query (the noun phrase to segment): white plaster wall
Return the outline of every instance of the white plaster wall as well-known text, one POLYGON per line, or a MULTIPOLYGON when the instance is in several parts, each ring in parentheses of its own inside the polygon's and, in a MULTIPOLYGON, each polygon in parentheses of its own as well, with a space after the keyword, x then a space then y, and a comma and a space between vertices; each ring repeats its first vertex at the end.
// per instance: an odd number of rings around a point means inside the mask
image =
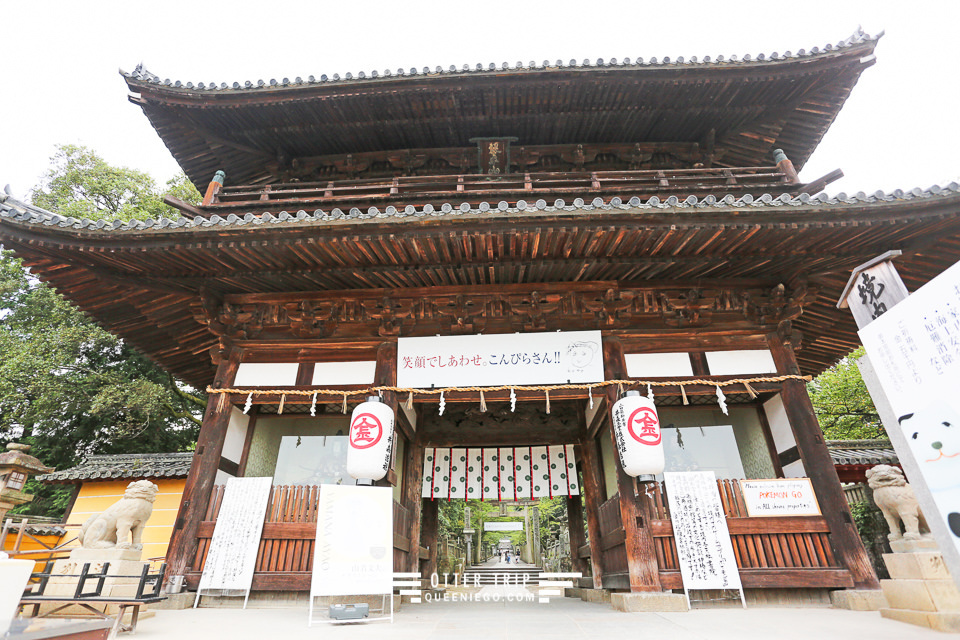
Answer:
POLYGON ((771 354, 768 350, 735 350, 733 351, 725 351, 705 352, 707 363, 711 375, 775 374, 777 370, 771 354))
MULTIPOLYGON (((788 420, 783 402, 779 394, 765 402, 763 406, 777 452, 782 453, 796 446, 796 441, 788 420)), ((801 460, 785 466, 783 470, 786 477, 805 477, 806 473, 801 460)))
POLYGON ((240 363, 234 383, 235 387, 249 387, 264 386, 268 387, 279 386, 295 386, 299 367, 299 363, 240 363))
POLYGON ((693 375, 691 362, 687 352, 671 352, 669 353, 641 354, 625 354, 624 358, 626 363, 627 373, 630 377, 640 378, 651 377, 681 377, 693 375))
POLYGON ((248 415, 244 415, 240 409, 233 406, 229 420, 223 449, 222 456, 228 460, 239 463, 242 456, 243 448, 250 419, 248 415))

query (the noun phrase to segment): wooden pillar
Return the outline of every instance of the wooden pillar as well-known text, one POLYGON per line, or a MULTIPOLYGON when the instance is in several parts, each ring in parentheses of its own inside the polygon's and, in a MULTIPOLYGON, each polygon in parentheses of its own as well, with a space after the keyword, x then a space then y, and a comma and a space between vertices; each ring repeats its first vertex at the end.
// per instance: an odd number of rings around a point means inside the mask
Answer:
MULTIPOLYGON (((375 386, 396 386, 397 372, 397 343, 383 343, 378 347, 375 375, 375 386)), ((396 392, 385 390, 382 394, 382 401, 391 408, 395 417, 394 444, 392 448, 390 466, 385 477, 373 483, 378 486, 396 486, 398 480, 395 469, 396 442, 399 437, 399 413, 400 409, 396 392)))
POLYGON ((566 498, 567 519, 571 557, 572 571, 586 574, 588 570, 587 563, 580 557, 579 552, 580 547, 586 544, 586 538, 584 532, 584 517, 582 500, 582 496, 570 496, 566 498))
MULTIPOLYGON (((797 379, 782 381, 781 395, 786 414, 797 443, 798 450, 817 497, 821 510, 830 530, 830 539, 835 555, 851 573, 856 587, 863 589, 879 589, 879 583, 853 521, 832 460, 830 456, 804 382, 797 379)), ((767 338, 771 353, 780 375, 800 374, 794 355, 794 345, 790 334, 772 333, 767 338)))
MULTIPOLYGON (((194 561, 198 543, 198 529, 206 511, 220 461, 232 407, 226 395, 211 393, 208 397, 206 409, 188 476, 186 480, 178 513, 170 540, 166 559, 169 569, 168 578, 184 575, 194 561)), ((239 365, 239 352, 231 351, 220 361, 212 387, 217 388, 226 388, 232 385, 239 365)))
POLYGON ((402 486, 403 504, 408 511, 409 523, 407 534, 410 544, 410 550, 408 556, 407 572, 419 572, 419 553, 421 538, 421 520, 423 500, 421 496, 422 490, 424 458, 424 446, 415 438, 407 441, 405 448, 405 458, 403 468, 403 479, 402 486))
MULTIPOLYGON (((636 481, 623 470, 618 455, 614 453, 615 459, 621 516, 625 535, 625 542, 629 573, 630 588, 632 592, 651 591, 660 591, 661 587, 654 540, 649 515, 649 509, 644 509, 640 502, 649 500, 644 494, 638 499, 635 491, 636 481)), ((626 366, 622 345, 617 339, 604 337, 603 342, 605 379, 627 379, 626 366)), ((617 386, 605 386, 608 402, 608 407, 612 408, 618 399, 617 386)), ((615 453, 618 448, 614 432, 611 427, 610 433, 615 453)))
POLYGON ((601 543, 600 512, 600 506, 606 499, 606 489, 596 440, 585 434, 578 447, 581 455, 583 480, 582 487, 586 513, 589 545, 591 554, 590 559, 590 565, 593 582, 593 588, 598 589, 602 588, 603 573, 603 555, 601 543))
POLYGON ((422 577, 429 579, 431 575, 437 571, 438 565, 439 504, 439 500, 429 499, 424 499, 422 505, 422 527, 421 534, 422 544, 428 548, 428 557, 425 564, 422 577))

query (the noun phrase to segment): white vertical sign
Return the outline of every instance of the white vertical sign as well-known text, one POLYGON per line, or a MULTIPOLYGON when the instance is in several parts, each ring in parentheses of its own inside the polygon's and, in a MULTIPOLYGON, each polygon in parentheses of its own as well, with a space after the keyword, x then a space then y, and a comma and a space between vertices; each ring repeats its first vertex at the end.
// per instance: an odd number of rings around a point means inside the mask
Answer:
POLYGON ((741 601, 743 596, 739 572, 717 487, 714 471, 701 472, 664 472, 671 518, 685 592, 694 589, 736 589, 741 591, 741 601))
MULTIPOLYGON (((957 393, 957 382, 960 378, 960 263, 954 265, 864 327, 859 333, 901 430, 939 513, 925 515, 943 521, 948 540, 938 540, 942 549, 944 543, 951 544, 960 554, 960 398, 957 393)), ((915 483, 921 479, 910 478, 915 483)))
POLYGON ((227 483, 197 592, 197 601, 203 591, 216 590, 245 591, 249 596, 266 511, 272 487, 272 477, 253 477, 249 478, 230 478, 227 483))
POLYGON ((321 485, 320 491, 310 599, 318 596, 392 594, 393 559, 393 512, 392 489, 388 487, 321 485))

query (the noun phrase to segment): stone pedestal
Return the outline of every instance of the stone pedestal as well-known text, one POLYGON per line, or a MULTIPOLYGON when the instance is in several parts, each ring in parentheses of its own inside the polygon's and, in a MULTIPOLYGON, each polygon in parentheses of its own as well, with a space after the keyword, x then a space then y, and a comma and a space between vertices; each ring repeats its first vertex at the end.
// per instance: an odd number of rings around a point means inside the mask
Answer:
POLYGON ((892 579, 881 581, 881 587, 889 606, 880 610, 881 616, 946 632, 960 632, 960 592, 953 581, 933 540, 923 539, 915 541, 901 540, 892 542, 891 546, 897 553, 884 554, 883 558, 892 579))
POLYGON ((831 591, 830 596, 832 607, 858 611, 876 611, 889 606, 882 590, 868 590, 848 589, 844 590, 831 591))
MULTIPOLYGON (((85 564, 90 564, 89 573, 100 573, 105 563, 109 563, 103 587, 100 591, 101 597, 127 598, 135 598, 141 574, 146 563, 141 561, 142 551, 131 549, 93 549, 77 548, 72 551, 69 558, 54 561, 51 577, 44 590, 44 595, 71 597, 75 594, 80 574, 85 564)), ((79 606, 71 606, 59 611, 57 615, 76 617, 93 616, 88 610, 79 606)), ((91 606, 108 615, 117 614, 118 606, 99 603, 90 603, 91 606)), ((88 579, 85 584, 84 591, 90 592, 96 588, 97 579, 88 579)), ((46 604, 41 606, 41 614, 56 608, 58 604, 46 604)), ((140 619, 151 616, 145 604, 140 611, 140 619)))
POLYGON ((663 592, 642 592, 620 593, 610 593, 610 602, 615 610, 626 612, 684 612, 689 610, 686 598, 683 594, 675 594, 663 592))

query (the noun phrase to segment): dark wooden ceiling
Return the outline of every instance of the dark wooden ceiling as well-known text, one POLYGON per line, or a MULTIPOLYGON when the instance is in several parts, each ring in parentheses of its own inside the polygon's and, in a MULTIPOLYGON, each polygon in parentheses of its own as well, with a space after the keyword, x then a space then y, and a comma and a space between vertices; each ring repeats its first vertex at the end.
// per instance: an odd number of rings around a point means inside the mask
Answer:
MULTIPOLYGON (((337 162, 347 154, 469 148, 473 137, 515 136, 515 145, 596 145, 648 143, 697 143, 706 155, 707 165, 727 167, 768 166, 773 148, 782 148, 798 168, 803 166, 838 113, 862 71, 873 63, 874 38, 810 55, 759 61, 500 70, 471 73, 433 73, 425 75, 217 90, 167 86, 145 73, 125 75, 132 101, 139 105, 192 182, 202 191, 218 169, 226 171, 228 185, 276 183, 288 178, 291 167, 337 162)), ((441 166, 430 166, 430 173, 440 172, 441 166)), ((602 168, 624 168, 615 163, 602 168)))

